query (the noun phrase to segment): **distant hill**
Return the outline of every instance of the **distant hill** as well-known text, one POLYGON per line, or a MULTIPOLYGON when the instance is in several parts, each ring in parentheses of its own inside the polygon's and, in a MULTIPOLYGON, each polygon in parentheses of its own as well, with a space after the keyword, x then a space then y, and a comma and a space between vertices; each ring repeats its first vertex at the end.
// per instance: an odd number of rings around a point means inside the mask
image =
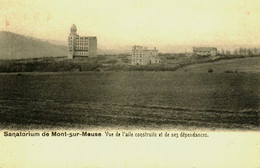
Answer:
POLYGON ((30 58, 47 57, 51 57, 66 56, 67 54, 67 47, 63 45, 58 45, 52 44, 49 42, 45 41, 35 38, 25 36, 10 32, 2 31, 0 31, 0 59, 13 59, 30 58))

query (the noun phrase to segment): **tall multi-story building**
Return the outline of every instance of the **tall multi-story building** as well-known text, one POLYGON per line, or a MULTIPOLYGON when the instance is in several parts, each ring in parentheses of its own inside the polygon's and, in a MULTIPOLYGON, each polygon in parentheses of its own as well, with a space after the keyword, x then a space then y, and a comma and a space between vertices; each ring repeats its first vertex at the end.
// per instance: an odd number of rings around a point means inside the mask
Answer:
POLYGON ((160 63, 160 59, 158 57, 158 50, 156 48, 148 50, 147 47, 137 46, 136 45, 132 47, 132 65, 143 65, 152 64, 156 64, 160 63))
POLYGON ((95 57, 97 54, 97 38, 92 36, 79 36, 77 33, 77 29, 75 25, 73 24, 70 29, 70 33, 68 37, 68 49, 69 51, 68 58, 80 58, 95 57))
POLYGON ((211 47, 193 47, 193 54, 197 56, 216 56, 217 54, 217 48, 211 47))

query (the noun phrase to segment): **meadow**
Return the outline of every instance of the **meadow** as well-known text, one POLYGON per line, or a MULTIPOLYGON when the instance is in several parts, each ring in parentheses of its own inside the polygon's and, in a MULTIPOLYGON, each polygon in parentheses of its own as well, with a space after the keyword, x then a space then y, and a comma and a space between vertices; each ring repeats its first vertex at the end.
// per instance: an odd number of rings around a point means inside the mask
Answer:
POLYGON ((197 73, 207 72, 210 68, 211 69, 216 73, 236 73, 240 72, 247 73, 259 73, 260 71, 260 57, 248 57, 246 58, 225 59, 216 61, 212 61, 207 63, 202 63, 194 64, 178 69, 179 72, 183 71, 197 73))
POLYGON ((2 129, 43 129, 48 128, 63 129, 73 129, 77 128, 82 129, 102 128, 143 129, 208 129, 213 130, 218 129, 259 130, 259 100, 260 96, 259 89, 259 73, 216 73, 184 71, 153 71, 149 72, 145 71, 139 71, 117 72, 92 72, 58 73, 25 73, 21 75, 13 74, 0 74, 0 124, 2 129))

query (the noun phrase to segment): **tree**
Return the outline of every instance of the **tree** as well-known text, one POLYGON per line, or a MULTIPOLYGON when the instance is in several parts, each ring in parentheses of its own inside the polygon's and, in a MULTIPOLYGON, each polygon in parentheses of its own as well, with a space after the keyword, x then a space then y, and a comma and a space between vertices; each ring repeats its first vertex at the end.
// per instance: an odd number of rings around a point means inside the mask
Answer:
POLYGON ((223 48, 222 47, 221 54, 221 55, 225 55, 225 52, 223 48))
POLYGON ((243 55, 243 49, 241 48, 239 48, 239 52, 238 50, 239 55, 243 55))
POLYGON ((253 54, 253 50, 251 49, 247 49, 246 52, 248 56, 252 56, 253 54))
POLYGON ((239 48, 239 55, 247 55, 247 49, 239 48))
POLYGON ((226 50, 226 55, 231 55, 231 52, 228 50, 226 50))
POLYGON ((238 50, 236 48, 233 53, 234 55, 238 55, 238 50))

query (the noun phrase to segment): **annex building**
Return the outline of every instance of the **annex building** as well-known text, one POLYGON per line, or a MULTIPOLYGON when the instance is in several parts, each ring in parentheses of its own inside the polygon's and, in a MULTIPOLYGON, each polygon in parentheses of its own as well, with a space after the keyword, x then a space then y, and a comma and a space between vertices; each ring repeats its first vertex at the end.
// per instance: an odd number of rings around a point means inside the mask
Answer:
POLYGON ((217 54, 217 48, 211 47, 193 47, 193 54, 196 56, 216 56, 217 54))
POLYGON ((154 49, 150 49, 150 50, 146 47, 138 46, 136 45, 132 47, 132 65, 140 65, 155 64, 159 64, 161 62, 159 58, 158 57, 158 49, 157 51, 156 46, 154 49))
POLYGON ((73 24, 70 29, 70 33, 68 37, 68 48, 69 52, 68 54, 68 58, 82 58, 95 57, 97 54, 97 38, 93 36, 79 36, 77 33, 77 29, 76 25, 73 24))

